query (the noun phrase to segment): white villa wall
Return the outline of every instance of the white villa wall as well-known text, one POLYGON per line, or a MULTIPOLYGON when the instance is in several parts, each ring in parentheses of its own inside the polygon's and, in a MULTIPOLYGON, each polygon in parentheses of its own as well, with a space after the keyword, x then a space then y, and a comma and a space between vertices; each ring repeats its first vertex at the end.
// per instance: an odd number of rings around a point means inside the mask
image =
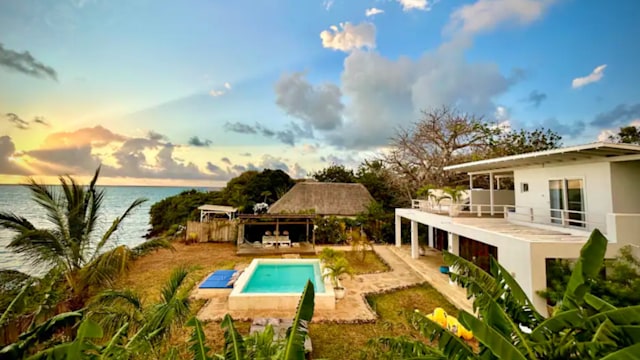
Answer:
POLYGON ((640 161, 629 161, 627 162, 619 162, 611 163, 611 176, 613 203, 613 213, 640 214, 640 161))
POLYGON ((515 197, 516 212, 528 215, 528 210, 522 207, 534 208, 534 217, 548 219, 550 215, 549 180, 569 178, 580 178, 584 180, 585 211, 587 215, 586 221, 594 224, 598 227, 604 227, 606 223, 606 214, 613 212, 611 191, 612 187, 610 162, 597 162, 577 164, 526 168, 514 170, 515 197), (528 183, 529 192, 521 192, 520 183, 528 183))
MULTIPOLYGON (((501 205, 515 205, 514 196, 514 190, 494 190, 494 203, 496 206, 501 205)), ((490 190, 486 189, 475 189, 471 191, 471 203, 476 205, 479 204, 490 204, 490 190)))

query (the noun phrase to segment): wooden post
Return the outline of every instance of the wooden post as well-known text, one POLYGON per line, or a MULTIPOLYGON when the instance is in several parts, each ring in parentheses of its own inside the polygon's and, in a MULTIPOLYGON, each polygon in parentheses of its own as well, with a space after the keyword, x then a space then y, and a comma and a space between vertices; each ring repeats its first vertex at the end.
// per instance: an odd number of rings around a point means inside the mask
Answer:
POLYGON ((309 236, 309 220, 307 217, 306 222, 306 241, 308 244, 309 236))

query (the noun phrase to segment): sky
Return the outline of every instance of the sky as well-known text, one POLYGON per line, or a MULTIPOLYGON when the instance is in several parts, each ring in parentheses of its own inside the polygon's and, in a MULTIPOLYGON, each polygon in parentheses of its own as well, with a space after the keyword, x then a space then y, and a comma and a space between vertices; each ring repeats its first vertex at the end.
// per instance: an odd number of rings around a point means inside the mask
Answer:
POLYGON ((187 0, 181 2, 158 0, 5 0, 0 2, 0 183, 20 183, 29 175, 49 181, 58 174, 89 175, 101 164, 102 184, 220 186, 245 170, 281 169, 297 179, 332 164, 355 167, 364 159, 383 153, 395 131, 419 121, 421 111, 448 105, 515 129, 549 128, 561 134, 565 145, 593 142, 628 124, 640 125, 640 29, 637 25, 640 1, 544 0, 187 0))

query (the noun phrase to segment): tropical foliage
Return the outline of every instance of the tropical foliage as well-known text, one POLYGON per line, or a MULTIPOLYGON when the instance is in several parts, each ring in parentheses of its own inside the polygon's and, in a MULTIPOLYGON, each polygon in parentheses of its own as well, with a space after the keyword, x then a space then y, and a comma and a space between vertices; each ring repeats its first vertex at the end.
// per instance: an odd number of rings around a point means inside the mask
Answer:
POLYGON ((472 332, 479 343, 477 350, 419 312, 413 312, 410 316, 411 322, 425 336, 437 344, 437 349, 427 349, 421 341, 403 338, 386 338, 371 340, 378 346, 382 344, 388 356, 419 357, 436 359, 636 359, 640 351, 640 305, 625 307, 616 307, 589 293, 589 283, 597 277, 603 263, 607 239, 596 229, 583 248, 571 274, 563 299, 552 316, 546 319, 538 312, 510 273, 492 258, 490 273, 485 272, 470 262, 447 252, 444 259, 452 267, 451 279, 466 288, 469 296, 474 298, 473 305, 478 317, 463 311, 458 316, 460 323, 472 332))
MULTIPOLYGON (((603 271, 593 281, 589 283, 591 293, 601 298, 611 304, 618 307, 640 304, 640 259, 633 255, 632 249, 629 245, 621 248, 618 255, 613 259, 609 260, 605 260, 603 271)), ((548 289, 539 293, 547 300, 549 304, 554 305, 561 301, 570 277, 572 266, 570 260, 560 259, 547 260, 547 279, 548 289)))
POLYGON ((91 294, 98 289, 111 286, 114 280, 127 269, 128 262, 133 258, 154 249, 172 247, 167 241, 160 239, 148 241, 135 248, 131 249, 123 245, 117 246, 112 236, 118 231, 124 219, 146 200, 140 199, 134 200, 121 216, 115 218, 104 234, 98 234, 104 191, 96 186, 100 171, 98 167, 88 187, 80 185, 71 176, 60 176, 60 187, 46 186, 31 178, 26 186, 30 192, 34 201, 50 224, 43 228, 38 228, 26 218, 12 213, 0 212, 0 228, 8 229, 15 234, 8 246, 13 252, 24 256, 35 268, 49 269, 62 275, 70 292, 69 297, 69 304, 72 309, 80 308, 91 294))
MULTIPOLYGON (((305 340, 308 336, 309 327, 314 311, 314 287, 309 279, 304 289, 291 326, 287 331, 285 339, 275 339, 272 326, 267 326, 263 332, 251 335, 245 338, 236 329, 232 318, 227 314, 220 325, 225 329, 225 345, 222 353, 214 356, 218 359, 238 360, 253 359, 296 360, 305 359, 305 340)), ((199 320, 193 318, 187 323, 194 329, 190 340, 193 359, 211 359, 210 350, 206 345, 206 341, 203 329, 199 320)))
POLYGON ((34 325, 21 335, 17 341, 0 349, 0 359, 127 359, 153 355, 158 358, 161 341, 165 339, 175 327, 183 323, 190 313, 188 294, 190 286, 184 283, 188 273, 184 268, 175 269, 163 288, 160 302, 143 308, 140 297, 129 291, 106 291, 99 295, 89 307, 77 311, 62 313, 49 318, 42 322, 34 325))

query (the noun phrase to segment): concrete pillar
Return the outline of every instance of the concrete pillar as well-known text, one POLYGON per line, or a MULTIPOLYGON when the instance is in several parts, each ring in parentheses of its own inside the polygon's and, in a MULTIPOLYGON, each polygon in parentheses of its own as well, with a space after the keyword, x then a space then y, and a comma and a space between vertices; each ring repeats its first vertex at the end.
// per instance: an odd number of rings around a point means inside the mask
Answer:
POLYGON ((401 216, 395 215, 395 243, 396 247, 401 247, 401 216))
POLYGON ((436 247, 435 246, 434 239, 434 227, 432 226, 428 226, 428 246, 432 248, 436 247))
MULTIPOLYGON (((523 289, 527 295, 532 300, 533 304, 537 310, 539 312, 546 317, 549 315, 546 307, 546 300, 537 294, 537 292, 546 289, 546 259, 543 257, 532 258, 530 269, 530 273, 526 275, 531 277, 531 288, 529 292, 528 289, 523 289)), ((517 274, 516 281, 518 281, 519 274, 517 274)))
POLYGON ((471 213, 473 210, 472 196, 473 188, 473 175, 471 174, 469 174, 469 208, 471 213))
POLYGON ((458 255, 459 255, 459 236, 460 235, 449 232, 448 235, 448 251, 453 254, 458 255))
POLYGON ((489 173, 489 177, 490 197, 490 213, 493 217, 494 213, 494 177, 492 172, 489 173))
POLYGON ((418 222, 412 220, 411 223, 411 256, 414 260, 419 258, 419 251, 418 230, 418 222))

